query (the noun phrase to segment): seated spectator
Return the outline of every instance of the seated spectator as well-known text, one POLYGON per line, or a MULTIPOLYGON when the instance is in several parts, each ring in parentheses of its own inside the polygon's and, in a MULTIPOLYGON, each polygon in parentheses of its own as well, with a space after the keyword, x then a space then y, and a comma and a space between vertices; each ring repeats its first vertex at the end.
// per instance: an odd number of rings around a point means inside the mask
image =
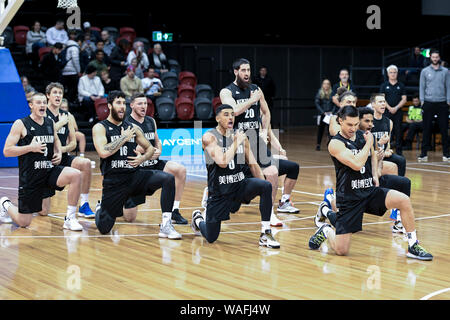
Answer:
POLYGON ((49 45, 53 45, 57 42, 64 44, 69 40, 68 35, 64 28, 64 20, 58 19, 55 26, 50 28, 46 31, 46 37, 48 46, 49 45))
POLYGON ((135 94, 144 92, 141 80, 135 76, 135 69, 132 65, 127 68, 127 75, 123 77, 120 81, 120 87, 121 91, 125 94, 127 102, 128 102, 131 97, 135 94))
MULTIPOLYGON (((86 146, 86 139, 84 134, 78 130, 78 126, 74 117, 74 126, 76 139, 78 148, 79 148, 79 155, 80 157, 84 157, 85 150, 86 146)), ((67 99, 63 98, 61 102, 61 104, 60 108, 65 111, 69 113, 69 108, 67 99)))
POLYGON ((120 90, 118 82, 111 79, 109 75, 109 71, 107 69, 102 71, 101 72, 101 76, 102 84, 106 93, 116 90, 120 90))
POLYGON ((136 76, 141 79, 144 77, 144 72, 148 69, 149 65, 148 55, 144 52, 144 43, 140 41, 136 41, 133 45, 133 50, 130 51, 127 57, 127 61, 129 65, 133 65, 132 64, 133 59, 136 59, 136 67, 135 65, 136 72, 136 76))
POLYGON ((133 58, 130 65, 134 67, 136 71, 135 74, 135 76, 142 80, 144 76, 144 74, 142 70, 140 69, 138 69, 138 63, 136 58, 133 58))
POLYGON ((98 49, 95 52, 95 59, 91 61, 88 65, 89 66, 91 65, 95 67, 97 71, 97 76, 100 77, 103 70, 107 70, 109 69, 107 65, 104 62, 104 57, 105 55, 103 51, 98 49))
POLYGON ((151 67, 159 74, 161 74, 170 71, 168 70, 169 66, 168 61, 164 53, 163 53, 161 45, 157 42, 153 47, 153 51, 152 55, 149 60, 150 64, 151 67))
POLYGON ((22 76, 21 79, 24 90, 27 99, 28 101, 31 97, 36 91, 29 83, 28 79, 26 76, 22 76))
POLYGON ((91 29, 91 25, 90 22, 87 21, 83 23, 83 29, 84 33, 89 33, 92 41, 95 42, 99 41, 101 38, 101 37, 98 31, 94 30, 91 29))
POLYGON ((130 45, 129 41, 125 39, 121 39, 118 45, 113 50, 110 56, 110 60, 111 66, 110 71, 110 75, 113 80, 118 81, 125 75, 126 69, 128 65, 127 60, 127 53, 130 45))
POLYGON ((102 40, 100 40, 96 42, 96 50, 102 50, 104 52, 104 56, 103 60, 105 64, 106 64, 109 68, 110 64, 109 58, 104 49, 104 41, 102 40))
POLYGON ((83 50, 87 52, 89 55, 89 56, 93 57, 96 49, 96 45, 94 40, 93 42, 91 39, 91 35, 89 32, 85 32, 87 33, 84 33, 84 40, 81 47, 82 52, 83 50))
MULTIPOLYGON (((82 41, 82 34, 81 36, 76 37, 76 41, 72 40, 68 40, 66 48, 63 50, 62 54, 66 54, 65 60, 67 61, 66 65, 62 68, 62 83, 64 86, 66 91, 65 96, 69 102, 75 102, 77 97, 77 90, 79 78, 82 74, 81 75, 80 53, 80 48, 82 41)), ((77 31, 71 30, 71 39, 74 37, 72 33, 77 31)))
POLYGON ((108 57, 111 55, 112 51, 116 46, 114 42, 112 41, 111 41, 109 33, 107 30, 103 30, 101 33, 101 39, 104 43, 104 49, 103 49, 105 53, 108 57))
POLYGON ((33 67, 37 67, 39 59, 39 49, 45 47, 47 41, 45 33, 41 29, 41 25, 39 21, 35 21, 31 29, 27 32, 26 41, 26 54, 30 56, 32 63, 33 67))
POLYGON ((104 97, 104 88, 99 77, 96 76, 97 72, 96 68, 90 64, 86 69, 86 74, 80 78, 78 85, 78 92, 79 100, 81 104, 82 110, 86 118, 88 118, 91 124, 94 120, 96 112, 95 109, 95 101, 103 97, 104 97))
POLYGON ((60 59, 60 55, 63 49, 63 45, 61 43, 57 42, 52 48, 51 52, 47 53, 43 58, 40 66, 41 72, 47 84, 51 82, 60 82, 62 75, 62 68, 60 59))
POLYGON ((415 47, 414 50, 413 54, 409 61, 408 68, 405 72, 406 77, 407 76, 416 74, 417 76, 425 65, 425 57, 422 55, 420 47, 415 47))
POLYGON ((416 134, 423 131, 422 114, 422 108, 419 96, 419 94, 414 94, 412 101, 413 105, 409 107, 408 114, 406 121, 408 131, 407 136, 405 140, 405 150, 412 150, 412 143, 416 134))
POLYGON ((150 98, 154 103, 156 99, 156 98, 160 96, 163 88, 163 85, 160 79, 155 77, 155 72, 153 68, 149 68, 148 75, 143 79, 142 80, 142 85, 145 95, 150 98))

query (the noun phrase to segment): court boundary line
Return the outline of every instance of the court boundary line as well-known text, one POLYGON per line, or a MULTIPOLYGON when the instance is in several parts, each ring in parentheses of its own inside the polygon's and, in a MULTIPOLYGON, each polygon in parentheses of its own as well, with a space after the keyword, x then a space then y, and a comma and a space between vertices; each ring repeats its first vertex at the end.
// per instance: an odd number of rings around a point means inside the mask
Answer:
POLYGON ((450 291, 450 288, 446 288, 444 289, 438 290, 431 293, 419 299, 422 300, 427 300, 433 297, 442 293, 446 293, 444 292, 450 291))

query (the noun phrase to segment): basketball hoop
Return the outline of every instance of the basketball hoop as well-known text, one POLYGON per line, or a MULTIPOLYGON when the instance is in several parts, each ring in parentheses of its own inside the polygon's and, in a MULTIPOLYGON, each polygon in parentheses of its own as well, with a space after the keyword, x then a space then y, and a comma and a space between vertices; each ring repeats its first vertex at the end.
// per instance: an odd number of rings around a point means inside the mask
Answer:
POLYGON ((77 0, 58 0, 58 4, 57 7, 60 8, 64 8, 64 9, 77 7, 77 0))

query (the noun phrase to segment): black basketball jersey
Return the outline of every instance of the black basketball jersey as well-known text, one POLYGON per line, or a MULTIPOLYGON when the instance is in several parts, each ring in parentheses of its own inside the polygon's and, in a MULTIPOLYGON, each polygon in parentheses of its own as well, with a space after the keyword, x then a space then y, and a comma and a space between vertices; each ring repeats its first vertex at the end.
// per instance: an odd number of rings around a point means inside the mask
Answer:
MULTIPOLYGON (((226 167, 222 168, 218 165, 215 162, 207 152, 205 152, 205 157, 208 176, 208 191, 210 196, 221 196, 236 193, 239 187, 239 183, 245 178, 244 172, 245 164, 245 158, 243 145, 241 143, 234 157, 226 167)), ((233 138, 224 136, 214 128, 207 131, 215 136, 224 153, 229 149, 233 142, 233 138)))
MULTIPOLYGON (((260 105, 259 101, 250 107, 243 113, 235 117, 234 128, 243 130, 244 132, 250 129, 254 129, 259 131, 261 118, 260 115, 260 105)), ((243 103, 249 100, 252 92, 257 90, 258 86, 254 84, 250 84, 245 90, 232 83, 225 88, 231 91, 233 99, 239 104, 243 103)))
MULTIPOLYGON (((358 171, 353 170, 353 169, 343 164, 333 156, 331 156, 335 167, 336 175, 336 188, 337 186, 336 198, 337 208, 349 201, 358 201, 363 199, 369 195, 373 191, 374 185, 373 180, 371 160, 370 154, 364 166, 358 171)), ((364 147, 366 143, 362 131, 358 130, 356 133, 356 137, 355 141, 344 138, 340 133, 332 137, 332 140, 336 139, 343 142, 347 149, 351 150, 354 155, 358 154, 364 147)))
MULTIPOLYGON (((144 135, 149 142, 150 142, 153 147, 155 147, 155 123, 152 117, 148 116, 145 116, 144 121, 143 123, 140 123, 134 119, 130 114, 127 118, 127 121, 136 125, 140 127, 144 133, 144 135)), ((151 167, 157 164, 158 163, 158 159, 154 159, 156 160, 147 160, 140 165, 142 167, 151 167)))
MULTIPOLYGON (((130 173, 135 171, 138 169, 132 167, 128 162, 128 156, 136 156, 134 150, 136 149, 137 145, 134 137, 132 139, 126 142, 117 152, 110 156, 106 158, 101 158, 100 166, 102 175, 106 176, 110 174, 126 173, 130 173)), ((107 143, 117 140, 121 135, 121 131, 122 127, 124 130, 133 125, 127 121, 123 121, 121 125, 118 126, 114 124, 107 120, 104 120, 100 122, 105 128, 106 133, 107 143)))
MULTIPOLYGON (((374 126, 371 131, 377 141, 381 138, 386 134, 390 137, 390 119, 386 116, 384 114, 380 120, 374 118, 373 122, 374 126)), ((383 147, 383 149, 386 149, 387 145, 386 143, 383 147)))
POLYGON ((45 117, 42 125, 40 125, 33 120, 30 116, 20 119, 22 121, 26 129, 26 136, 18 140, 18 146, 23 146, 30 145, 34 137, 40 142, 46 143, 46 149, 44 153, 29 152, 18 157, 19 163, 19 185, 23 186, 39 184, 39 182, 44 181, 48 172, 54 167, 51 161, 54 153, 54 125, 53 121, 45 117))
MULTIPOLYGON (((69 134, 69 127, 67 123, 66 125, 60 128, 57 132, 58 137, 61 143, 61 146, 65 146, 67 145, 67 141, 69 134)), ((56 117, 47 107, 47 109, 46 113, 48 118, 52 120, 56 123, 59 121, 59 116, 60 114, 64 114, 68 115, 68 112, 60 109, 58 114, 56 117)), ((68 152, 66 152, 62 154, 63 158, 68 156, 68 152)))

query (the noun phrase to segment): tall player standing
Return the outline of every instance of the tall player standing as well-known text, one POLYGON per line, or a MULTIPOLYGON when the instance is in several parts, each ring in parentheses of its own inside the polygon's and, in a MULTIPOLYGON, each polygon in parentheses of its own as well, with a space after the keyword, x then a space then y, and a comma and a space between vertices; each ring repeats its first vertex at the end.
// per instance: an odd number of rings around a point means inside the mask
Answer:
POLYGON ((76 208, 80 194, 81 175, 79 170, 69 167, 60 166, 61 158, 61 144, 58 137, 54 122, 46 117, 47 101, 46 96, 41 93, 36 93, 30 98, 29 105, 31 112, 29 116, 15 121, 6 140, 3 152, 5 157, 19 157, 19 179, 18 208, 6 197, 0 198, 0 219, 4 222, 12 221, 21 227, 28 227, 32 220, 33 214, 42 211, 42 201, 49 190, 63 190, 65 186, 69 185, 67 198, 68 206, 63 228, 79 232, 83 229, 76 218, 76 208))

